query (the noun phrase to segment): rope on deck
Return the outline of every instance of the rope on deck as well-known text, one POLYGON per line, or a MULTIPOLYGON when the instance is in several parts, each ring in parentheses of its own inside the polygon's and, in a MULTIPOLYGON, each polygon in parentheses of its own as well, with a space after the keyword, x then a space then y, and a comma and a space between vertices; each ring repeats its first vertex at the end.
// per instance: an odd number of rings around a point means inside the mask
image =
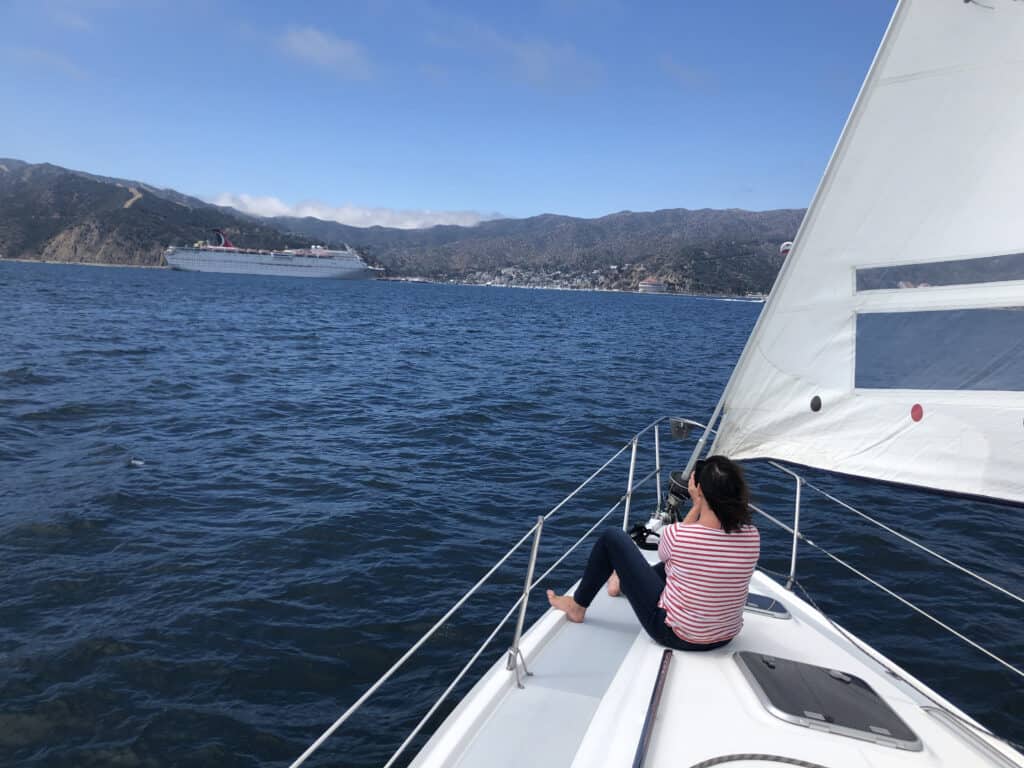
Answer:
POLYGON ((827 768, 821 764, 795 758, 768 754, 749 753, 747 754, 738 754, 726 755, 705 760, 690 767, 693 768, 709 768, 731 762, 752 761, 767 761, 789 765, 799 766, 803 768, 827 768))

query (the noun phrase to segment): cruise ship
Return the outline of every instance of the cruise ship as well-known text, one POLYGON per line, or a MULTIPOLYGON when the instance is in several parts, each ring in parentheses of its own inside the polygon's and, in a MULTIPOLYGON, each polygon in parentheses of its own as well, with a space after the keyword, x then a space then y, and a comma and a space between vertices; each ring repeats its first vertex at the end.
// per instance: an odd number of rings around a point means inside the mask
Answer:
POLYGON ((238 248, 219 230, 213 230, 216 239, 213 243, 199 242, 189 247, 168 246, 164 254, 167 263, 173 270, 262 275, 346 279, 364 279, 382 276, 383 269, 369 266, 354 249, 347 245, 344 250, 333 250, 320 246, 302 249, 267 250, 238 248))

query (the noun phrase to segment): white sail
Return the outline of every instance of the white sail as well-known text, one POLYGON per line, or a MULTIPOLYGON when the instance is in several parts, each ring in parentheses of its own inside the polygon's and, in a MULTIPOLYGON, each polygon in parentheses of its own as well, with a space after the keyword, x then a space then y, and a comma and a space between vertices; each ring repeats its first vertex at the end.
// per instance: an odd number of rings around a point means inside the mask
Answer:
POLYGON ((723 397, 723 417, 713 450, 738 458, 770 457, 834 471, 955 492, 1024 502, 1024 194, 1024 2, 1017 0, 904 0, 898 7, 789 256, 723 397))

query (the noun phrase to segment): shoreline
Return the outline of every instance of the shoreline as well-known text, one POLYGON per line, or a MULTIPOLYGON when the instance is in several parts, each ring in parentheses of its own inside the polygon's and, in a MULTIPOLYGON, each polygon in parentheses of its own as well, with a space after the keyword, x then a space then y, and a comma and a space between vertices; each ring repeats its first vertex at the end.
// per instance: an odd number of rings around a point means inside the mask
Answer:
POLYGON ((170 267, 159 265, 121 264, 98 262, 70 261, 65 261, 38 259, 31 259, 11 257, 0 257, 0 264, 8 262, 73 266, 103 267, 118 268, 153 269, 170 269, 170 267))
MULTIPOLYGON (((436 285, 452 285, 470 287, 531 290, 542 290, 572 292, 596 292, 654 296, 664 296, 763 303, 767 300, 767 296, 743 296, 732 294, 704 294, 677 292, 641 292, 635 289, 629 290, 609 288, 580 288, 552 285, 517 285, 477 283, 432 279, 421 277, 386 276, 374 279, 381 282, 395 282, 436 285)), ((174 271, 171 267, 163 265, 118 264, 98 262, 70 261, 0 257, 0 264, 7 262, 19 263, 110 268, 125 268, 174 271)))
POLYGON ((578 288, 550 285, 520 285, 477 283, 441 280, 433 280, 419 277, 413 278, 397 276, 378 278, 383 281, 418 283, 437 285, 451 285, 488 288, 506 288, 528 290, 546 290, 572 292, 600 292, 630 294, 654 296, 666 296, 721 300, 738 301, 753 303, 763 303, 768 299, 767 295, 748 296, 733 294, 713 294, 678 292, 644 292, 634 289, 629 290, 609 288, 578 288))

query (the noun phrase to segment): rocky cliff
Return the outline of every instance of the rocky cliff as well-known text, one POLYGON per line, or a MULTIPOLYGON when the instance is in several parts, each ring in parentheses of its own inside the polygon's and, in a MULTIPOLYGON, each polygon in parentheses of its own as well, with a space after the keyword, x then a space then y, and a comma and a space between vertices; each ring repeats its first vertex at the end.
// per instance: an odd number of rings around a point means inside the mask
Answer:
POLYGON ((392 276, 509 284, 635 289, 640 279, 655 278, 680 291, 739 294, 768 292, 779 268, 778 245, 794 236, 805 211, 665 210, 646 213, 622 212, 591 220, 548 214, 528 218, 487 221, 473 227, 441 226, 416 230, 353 227, 311 218, 258 218, 209 204, 178 192, 135 181, 98 176, 47 164, 31 165, 16 160, 0 159, 0 257, 153 266, 162 264, 162 252, 169 244, 184 245, 206 237, 211 228, 222 228, 238 246, 267 248, 349 244, 359 249, 370 262, 385 267, 392 276))
POLYGON ((187 244, 206 237, 208 230, 217 227, 224 229, 238 245, 257 247, 303 246, 311 243, 306 237, 285 235, 275 228, 236 215, 171 190, 162 190, 140 182, 100 177, 47 164, 31 165, 17 160, 0 159, 0 253, 3 257, 55 261, 155 266, 162 264, 162 252, 170 244, 187 244))

